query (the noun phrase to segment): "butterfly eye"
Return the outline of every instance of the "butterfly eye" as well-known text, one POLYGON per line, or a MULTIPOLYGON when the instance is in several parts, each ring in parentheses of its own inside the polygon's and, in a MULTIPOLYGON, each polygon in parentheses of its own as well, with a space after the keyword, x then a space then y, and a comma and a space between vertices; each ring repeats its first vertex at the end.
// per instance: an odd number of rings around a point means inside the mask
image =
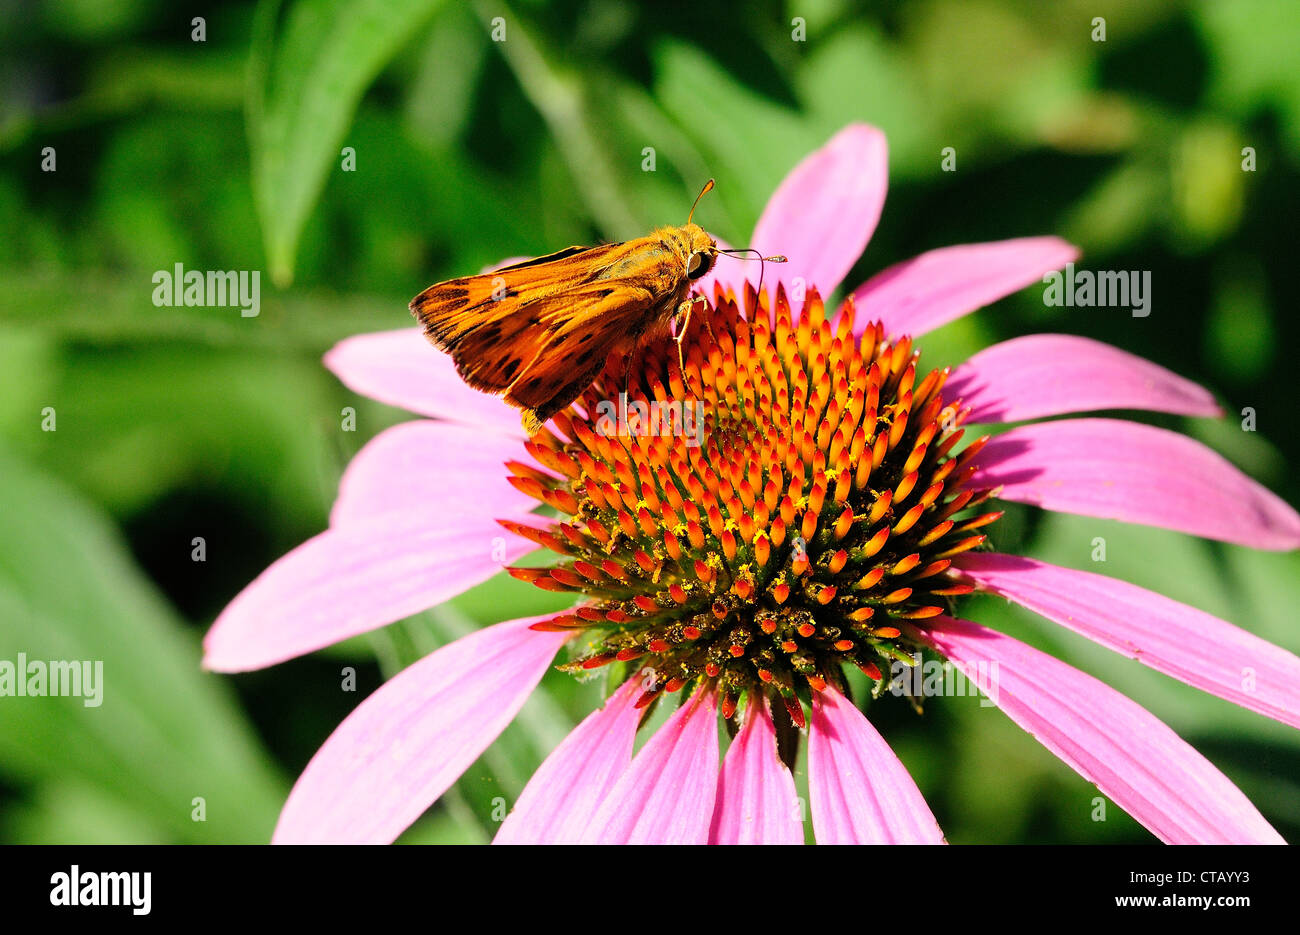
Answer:
POLYGON ((702 253, 692 253, 690 260, 690 264, 688 270, 688 277, 693 280, 701 277, 707 273, 711 268, 713 259, 702 253))

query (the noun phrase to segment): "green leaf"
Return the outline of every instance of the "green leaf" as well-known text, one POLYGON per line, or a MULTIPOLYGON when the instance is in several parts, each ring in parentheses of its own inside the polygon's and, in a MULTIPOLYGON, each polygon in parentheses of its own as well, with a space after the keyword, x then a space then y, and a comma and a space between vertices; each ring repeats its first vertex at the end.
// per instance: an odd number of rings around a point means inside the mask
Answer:
POLYGON ((154 287, 148 271, 126 276, 95 270, 80 271, 75 278, 53 272, 0 268, 6 289, 0 290, 0 326, 10 325, 25 332, 95 344, 153 343, 179 341, 215 346, 243 348, 258 347, 322 352, 339 340, 358 333, 411 326, 405 295, 383 296, 296 291, 282 295, 262 295, 259 316, 244 318, 237 307, 155 307, 151 298, 154 287))
POLYGON ((105 822, 92 837, 118 837, 113 828, 132 828, 131 837, 140 840, 138 816, 147 816, 154 823, 145 837, 185 842, 267 841, 287 785, 262 752, 219 676, 201 673, 199 643, 135 568, 111 523, 80 498, 0 450, 0 660, 81 661, 103 665, 98 705, 86 705, 93 697, 0 697, 0 772, 9 783, 36 786, 41 801, 71 783, 82 790, 74 796, 76 803, 110 798, 123 818, 105 822), (204 800, 206 821, 192 819, 196 797, 204 800))
POLYGON ((882 128, 889 141, 890 176, 937 174, 942 138, 917 80, 914 67, 902 49, 886 40, 879 30, 865 24, 855 24, 837 32, 812 49, 796 73, 800 97, 812 117, 822 125, 827 138, 849 122, 864 121, 882 128), (870 89, 870 93, 845 93, 850 89, 870 89))
POLYGON ((1210 100, 1217 105, 1249 118, 1271 105, 1280 112, 1282 132, 1292 144, 1290 158, 1294 161, 1294 148, 1300 145, 1300 73, 1295 63, 1297 45, 1300 41, 1300 9, 1291 0, 1239 0, 1229 3, 1201 0, 1192 7, 1192 18, 1210 51, 1210 100))
POLYGON ((767 200, 788 171, 826 139, 821 133, 809 127, 797 114, 762 97, 740 83, 697 48, 669 40, 655 50, 656 73, 655 96, 664 110, 680 124, 704 155, 718 183, 717 195, 740 226, 719 233, 745 244, 767 200))
POLYGON ((323 187, 330 162, 335 159, 363 94, 379 73, 441 4, 441 0, 306 0, 291 7, 278 34, 275 26, 280 3, 267 0, 258 9, 250 71, 249 134, 253 157, 253 182, 272 279, 282 287, 292 281, 298 241, 303 227, 323 187))
MULTIPOLYGON (((592 107, 581 76, 571 65, 564 65, 534 36, 527 23, 496 0, 492 5, 480 1, 474 5, 482 21, 489 26, 498 15, 509 22, 508 40, 497 44, 506 63, 516 75, 522 91, 546 123, 556 147, 579 185, 578 191, 591 215, 606 236, 618 239, 640 235, 645 227, 627 202, 619 176, 618 165, 603 126, 596 123, 592 107)), ((602 92, 608 85, 601 81, 602 92)))
POLYGON ((37 789, 34 801, 7 808, 3 817, 4 839, 34 844, 166 844, 168 840, 151 817, 129 807, 120 800, 93 786, 53 781, 42 785, 37 789))

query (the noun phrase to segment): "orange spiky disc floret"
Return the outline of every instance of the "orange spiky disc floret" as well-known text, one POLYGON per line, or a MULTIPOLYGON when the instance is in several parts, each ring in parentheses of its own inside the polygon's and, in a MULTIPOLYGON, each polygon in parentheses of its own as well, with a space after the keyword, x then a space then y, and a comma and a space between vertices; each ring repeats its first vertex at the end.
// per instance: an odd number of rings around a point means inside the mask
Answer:
POLYGON ((855 335, 851 298, 830 322, 817 292, 810 291, 797 318, 780 286, 772 308, 748 286, 742 305, 720 289, 707 309, 697 309, 685 342, 685 376, 670 338, 644 345, 633 362, 612 358, 601 378, 571 407, 527 443, 530 454, 552 475, 521 464, 509 464, 514 485, 562 515, 548 526, 502 525, 566 557, 552 568, 513 569, 511 573, 544 589, 582 594, 582 606, 538 628, 582 629, 589 637, 582 655, 561 667, 577 673, 611 664, 626 664, 642 675, 645 702, 704 680, 720 691, 723 712, 735 712, 744 693, 761 691, 802 726, 808 693, 842 681, 842 667, 850 664, 881 684, 892 660, 911 661, 910 623, 947 612, 952 597, 972 590, 950 566, 952 557, 981 545, 998 513, 979 513, 993 491, 969 489, 972 456, 984 445, 982 437, 955 454, 967 411, 942 396, 947 370, 921 375, 910 337, 888 340, 877 322, 855 335))

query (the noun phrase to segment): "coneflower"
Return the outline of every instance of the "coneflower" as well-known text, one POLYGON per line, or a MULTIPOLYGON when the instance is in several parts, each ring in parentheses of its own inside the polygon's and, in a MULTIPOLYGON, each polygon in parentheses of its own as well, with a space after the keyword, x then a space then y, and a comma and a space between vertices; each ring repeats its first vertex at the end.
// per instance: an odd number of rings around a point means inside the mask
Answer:
POLYGON ((1055 420, 970 439, 967 426, 1116 408, 1214 416, 1219 410, 1208 392, 1155 365, 1091 340, 1048 334, 989 347, 954 371, 925 368, 914 336, 1022 287, 1075 258, 1075 249, 1051 237, 939 249, 877 275, 828 316, 817 290, 834 291, 867 242, 884 203, 884 137, 871 127, 851 126, 795 169, 776 193, 754 235, 755 247, 791 257, 773 291, 711 279, 702 292, 709 302, 687 337, 684 375, 671 342, 645 347, 629 367, 612 360, 603 378, 539 434, 522 440, 513 411, 460 385, 448 361, 412 330, 348 339, 326 361, 355 390, 433 417, 383 432, 348 467, 328 530, 273 565, 227 608, 206 638, 208 667, 231 672, 271 664, 434 606, 501 568, 486 546, 501 525, 512 532, 506 563, 540 544, 555 561, 510 574, 575 599, 570 611, 494 625, 438 650, 383 685, 338 728, 300 777, 280 819, 276 841, 391 841, 437 799, 508 724, 562 647, 566 671, 610 673, 611 696, 544 761, 499 831, 497 842, 798 843, 805 839, 790 764, 807 736, 811 819, 819 843, 942 842, 942 832, 908 773, 852 699, 846 672, 860 670, 880 695, 895 664, 937 653, 971 676, 1008 715, 1166 842, 1281 842, 1280 838, 1229 779, 1148 712, 1098 681, 1020 642, 955 616, 961 596, 977 589, 1002 595, 1147 665, 1290 725, 1300 727, 1300 659, 1222 620, 1124 582, 986 550, 998 500, 1155 525, 1268 549, 1300 546, 1300 515, 1205 447, 1173 432, 1106 418, 1055 420), (647 707, 677 702, 669 720, 632 756, 647 707), (718 718, 733 737, 720 765, 718 718))

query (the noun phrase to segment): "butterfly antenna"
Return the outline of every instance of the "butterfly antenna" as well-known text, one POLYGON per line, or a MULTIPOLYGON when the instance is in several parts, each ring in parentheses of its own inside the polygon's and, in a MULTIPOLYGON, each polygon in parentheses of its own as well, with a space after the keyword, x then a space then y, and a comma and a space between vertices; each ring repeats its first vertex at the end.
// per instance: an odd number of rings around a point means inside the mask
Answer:
POLYGON ((736 256, 737 253, 750 253, 757 254, 757 258, 760 262, 760 276, 757 290, 761 295, 766 262, 782 263, 787 262, 787 257, 780 255, 765 257, 756 248, 731 248, 724 250, 718 250, 719 254, 730 256, 737 259, 751 259, 747 257, 736 256))
POLYGON ((705 184, 695 200, 689 213, 687 222, 688 226, 692 220, 694 211, 702 197, 714 188, 715 180, 710 178, 705 184))

